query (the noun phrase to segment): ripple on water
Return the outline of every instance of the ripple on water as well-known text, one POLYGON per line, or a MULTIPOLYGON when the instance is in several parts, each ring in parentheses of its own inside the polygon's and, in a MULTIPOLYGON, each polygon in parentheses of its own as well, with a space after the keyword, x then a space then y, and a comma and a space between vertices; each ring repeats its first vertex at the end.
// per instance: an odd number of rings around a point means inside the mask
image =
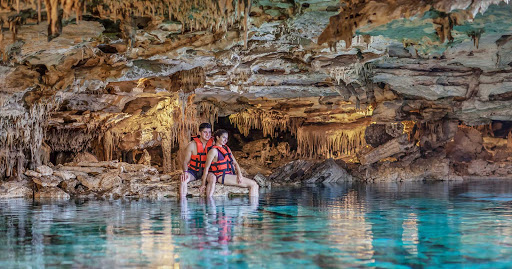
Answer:
POLYGON ((313 268, 345 268, 349 267, 396 268, 451 267, 512 268, 512 183, 496 181, 491 186, 488 182, 454 183, 390 183, 364 184, 356 183, 288 189, 278 188, 262 195, 257 204, 245 198, 205 200, 194 198, 182 203, 168 200, 141 200, 40 202, 18 199, 0 200, 0 268, 51 267, 151 267, 171 266, 190 267, 255 267, 278 268, 302 267, 313 268))

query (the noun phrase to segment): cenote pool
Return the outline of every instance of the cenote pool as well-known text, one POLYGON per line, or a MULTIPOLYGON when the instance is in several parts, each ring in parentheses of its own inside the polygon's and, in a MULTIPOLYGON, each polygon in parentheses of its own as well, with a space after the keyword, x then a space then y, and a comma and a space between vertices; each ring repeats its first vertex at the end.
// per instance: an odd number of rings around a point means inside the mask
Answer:
POLYGON ((251 201, 246 197, 208 200, 190 197, 185 204, 174 200, 153 201, 149 200, 129 200, 103 201, 75 200, 63 202, 16 199, 0 201, 0 268, 96 268, 129 267, 214 268, 218 267, 239 268, 364 268, 512 268, 512 182, 501 181, 487 182, 386 183, 366 184, 356 183, 296 188, 275 188, 261 195, 258 201, 251 201))

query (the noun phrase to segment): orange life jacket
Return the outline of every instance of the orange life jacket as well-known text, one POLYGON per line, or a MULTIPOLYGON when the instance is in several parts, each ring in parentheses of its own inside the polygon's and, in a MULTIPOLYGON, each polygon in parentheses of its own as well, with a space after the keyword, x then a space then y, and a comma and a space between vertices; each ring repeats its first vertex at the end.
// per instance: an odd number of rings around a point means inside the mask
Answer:
POLYGON ((209 171, 215 174, 216 177, 222 176, 222 181, 224 181, 224 175, 227 174, 234 174, 235 172, 233 162, 232 153, 230 149, 227 145, 222 147, 216 145, 212 147, 215 148, 224 156, 224 159, 220 161, 219 160, 216 162, 212 162, 209 171))
POLYGON ((192 155, 189 163, 188 166, 189 169, 198 172, 198 174, 202 174, 202 173, 204 169, 207 155, 208 151, 212 148, 213 144, 213 138, 210 138, 207 142, 206 147, 203 146, 203 144, 200 139, 200 136, 192 137, 192 138, 196 143, 197 151, 197 155, 192 155))

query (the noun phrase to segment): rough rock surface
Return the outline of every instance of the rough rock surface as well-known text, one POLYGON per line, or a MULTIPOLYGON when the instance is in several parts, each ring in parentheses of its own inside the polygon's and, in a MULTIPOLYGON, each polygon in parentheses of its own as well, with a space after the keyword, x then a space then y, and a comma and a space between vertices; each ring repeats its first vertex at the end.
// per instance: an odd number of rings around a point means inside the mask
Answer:
POLYGON ((43 187, 43 188, 39 190, 34 194, 34 198, 39 199, 53 199, 66 200, 70 198, 70 195, 61 189, 57 187, 43 187))
POLYGON ((409 165, 433 162, 432 155, 450 158, 449 168, 464 175, 466 162, 482 160, 505 164, 512 161, 510 153, 497 139, 511 139, 512 93, 512 4, 504 0, 366 1, 238 1, 236 6, 230 1, 156 1, 146 9, 134 8, 149 5, 141 0, 133 0, 133 11, 115 1, 101 4, 93 1, 44 1, 39 9, 30 1, 4 1, 0 9, 0 66, 0 133, 9 135, 0 140, 0 180, 30 176, 39 185, 54 186, 42 177, 52 175, 62 179, 60 186, 76 195, 104 192, 137 196, 147 191, 154 196, 174 195, 167 183, 158 185, 160 172, 171 173, 181 168, 183 148, 202 121, 229 130, 235 155, 249 175, 268 174, 289 161, 307 159, 280 169, 282 182, 294 181, 317 162, 332 158, 360 166, 352 172, 365 180, 365 173, 356 172, 386 169, 409 171, 421 175, 409 165), (460 131, 458 126, 475 128, 481 138, 473 131, 460 131), (64 13, 48 12, 53 4, 64 13), (43 11, 43 18, 37 18, 38 11, 43 11))
POLYGON ((0 182, 0 198, 15 198, 28 197, 32 197, 33 193, 32 189, 28 187, 28 182, 26 181, 8 181, 4 182, 0 182))
POLYGON ((350 182, 354 179, 348 172, 332 159, 328 159, 328 160, 321 162, 294 161, 287 164, 269 176, 269 181, 271 181, 275 184, 301 184, 324 183, 350 182))
MULTIPOLYGON (((178 197, 179 178, 180 172, 168 174, 159 174, 156 168, 139 164, 131 164, 113 161, 109 162, 82 162, 77 164, 57 165, 52 175, 44 176, 36 172, 29 170, 25 173, 36 185, 35 198, 69 199, 71 197, 84 197, 95 198, 99 197, 116 199, 123 197, 154 198, 178 197)), ((24 197, 32 195, 32 188, 27 181, 11 181, 0 184, 0 197, 24 197)), ((247 194, 249 189, 218 184, 214 196, 226 196, 232 195, 247 194)), ((200 182, 197 180, 189 184, 189 193, 195 196, 200 196, 199 189, 200 182)), ((264 177, 260 176, 262 184, 269 187, 269 182, 265 181, 264 177)))

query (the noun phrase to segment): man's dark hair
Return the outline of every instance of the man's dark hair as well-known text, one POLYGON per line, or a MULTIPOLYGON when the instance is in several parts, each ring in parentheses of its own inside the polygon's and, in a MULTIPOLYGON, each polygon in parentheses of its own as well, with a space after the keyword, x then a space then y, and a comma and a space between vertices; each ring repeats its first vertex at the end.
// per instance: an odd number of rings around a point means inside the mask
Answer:
POLYGON ((214 140, 217 141, 217 137, 221 137, 223 134, 228 133, 228 131, 223 129, 220 129, 214 132, 214 140))
POLYGON ((210 129, 212 128, 210 123, 204 123, 200 124, 199 128, 199 132, 200 132, 204 129, 208 128, 210 129))

